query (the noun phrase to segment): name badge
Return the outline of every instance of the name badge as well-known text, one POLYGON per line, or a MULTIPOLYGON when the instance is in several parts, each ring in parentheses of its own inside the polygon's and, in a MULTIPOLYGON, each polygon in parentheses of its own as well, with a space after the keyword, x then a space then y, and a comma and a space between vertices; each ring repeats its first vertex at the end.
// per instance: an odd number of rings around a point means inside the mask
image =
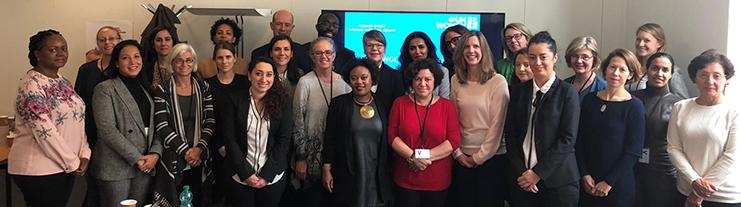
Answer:
POLYGON ((430 151, 429 149, 415 149, 415 158, 424 159, 429 159, 431 158, 430 151))
POLYGON ((641 163, 649 164, 649 160, 650 150, 649 148, 643 148, 642 151, 641 155, 638 161, 641 163))

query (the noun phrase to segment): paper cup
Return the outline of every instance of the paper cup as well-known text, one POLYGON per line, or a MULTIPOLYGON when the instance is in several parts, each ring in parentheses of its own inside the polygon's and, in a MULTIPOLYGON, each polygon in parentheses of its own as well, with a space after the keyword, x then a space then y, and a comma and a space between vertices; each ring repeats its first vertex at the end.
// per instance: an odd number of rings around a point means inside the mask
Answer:
POLYGON ((126 199, 128 200, 124 200, 120 202, 121 207, 136 207, 137 201, 133 199, 126 199))

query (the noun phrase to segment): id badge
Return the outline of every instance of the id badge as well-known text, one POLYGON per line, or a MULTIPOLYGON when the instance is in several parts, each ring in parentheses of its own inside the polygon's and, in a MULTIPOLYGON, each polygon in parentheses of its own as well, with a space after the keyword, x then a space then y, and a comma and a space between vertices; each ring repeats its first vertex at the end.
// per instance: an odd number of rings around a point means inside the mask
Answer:
POLYGON ((642 151, 641 155, 638 161, 641 163, 649 164, 649 160, 650 150, 649 148, 643 148, 642 151))
POLYGON ((430 151, 429 149, 415 149, 415 158, 424 159, 429 159, 431 158, 430 151))

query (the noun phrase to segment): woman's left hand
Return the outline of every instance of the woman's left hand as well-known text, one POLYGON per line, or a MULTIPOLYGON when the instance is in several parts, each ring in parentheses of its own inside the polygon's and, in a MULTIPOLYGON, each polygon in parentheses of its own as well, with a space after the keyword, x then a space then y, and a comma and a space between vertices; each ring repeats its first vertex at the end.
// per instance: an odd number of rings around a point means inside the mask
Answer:
POLYGON ((191 148, 186 151, 185 159, 188 163, 188 165, 192 167, 196 167, 200 165, 201 163, 200 154, 201 156, 201 149, 197 147, 192 147, 194 148, 191 148))

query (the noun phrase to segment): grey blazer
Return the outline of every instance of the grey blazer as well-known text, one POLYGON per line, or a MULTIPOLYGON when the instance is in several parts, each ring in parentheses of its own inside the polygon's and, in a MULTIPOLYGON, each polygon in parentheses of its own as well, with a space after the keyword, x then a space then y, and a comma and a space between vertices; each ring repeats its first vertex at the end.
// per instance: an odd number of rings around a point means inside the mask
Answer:
MULTIPOLYGON (((110 181, 128 179, 132 178, 140 172, 135 163, 144 155, 152 153, 161 154, 163 147, 160 139, 155 139, 153 126, 154 116, 154 105, 152 97, 146 89, 145 91, 150 103, 150 123, 144 124, 137 103, 120 78, 113 78, 100 83, 95 87, 93 97, 93 111, 98 131, 98 142, 93 152, 90 169, 90 173, 97 179, 110 181), (149 128, 148 132, 144 130, 147 126, 149 128)), ((149 173, 154 176, 154 171, 149 173)))

